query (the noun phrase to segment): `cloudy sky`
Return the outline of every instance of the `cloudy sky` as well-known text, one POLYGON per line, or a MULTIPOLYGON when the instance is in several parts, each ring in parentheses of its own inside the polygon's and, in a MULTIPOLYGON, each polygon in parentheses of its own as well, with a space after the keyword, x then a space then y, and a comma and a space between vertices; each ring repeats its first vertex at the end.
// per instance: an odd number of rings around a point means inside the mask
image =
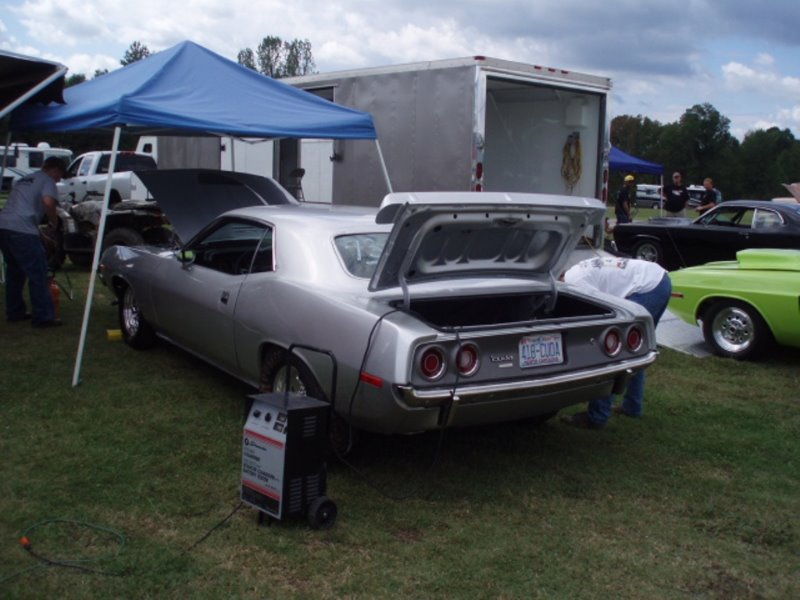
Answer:
POLYGON ((800 0, 689 0, 680 3, 649 0, 381 0, 183 0, 175 3, 169 0, 83 0, 75 4, 58 0, 0 0, 0 48, 57 61, 67 65, 72 73, 94 74, 95 69, 115 69, 129 44, 138 39, 152 51, 162 50, 188 38, 234 60, 240 48, 257 46, 263 36, 310 39, 319 72, 466 56, 483 55, 608 76, 614 81, 612 115, 639 114, 664 122, 674 121, 690 106, 708 101, 731 120, 731 132, 740 138, 749 130, 774 126, 789 128, 800 139, 800 0))

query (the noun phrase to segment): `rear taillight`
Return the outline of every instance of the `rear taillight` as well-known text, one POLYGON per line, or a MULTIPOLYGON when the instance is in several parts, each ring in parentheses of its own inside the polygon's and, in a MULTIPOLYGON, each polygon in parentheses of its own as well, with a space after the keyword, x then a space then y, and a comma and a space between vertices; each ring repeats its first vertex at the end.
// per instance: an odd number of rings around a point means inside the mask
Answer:
POLYGON ((626 343, 627 347, 631 352, 635 352, 639 350, 642 346, 644 338, 642 330, 637 326, 632 326, 627 332, 626 339, 626 343))
POLYGON ((606 354, 610 356, 615 356, 621 350, 622 344, 621 334, 619 330, 615 328, 611 328, 604 334, 603 341, 603 348, 606 354))
POLYGON ((432 347, 425 350, 421 355, 419 361, 419 370, 423 377, 431 381, 439 379, 444 374, 446 365, 444 355, 441 349, 436 347, 432 347))
POLYGON ((456 358, 456 364, 459 375, 467 377, 476 373, 479 366, 479 356, 477 347, 472 344, 465 344, 459 348, 456 358))

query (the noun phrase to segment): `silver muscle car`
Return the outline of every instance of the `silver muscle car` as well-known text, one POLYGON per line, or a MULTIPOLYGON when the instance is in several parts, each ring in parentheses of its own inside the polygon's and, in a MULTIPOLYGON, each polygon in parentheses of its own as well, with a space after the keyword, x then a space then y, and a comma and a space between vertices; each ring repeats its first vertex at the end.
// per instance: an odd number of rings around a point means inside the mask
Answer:
POLYGON ((336 415, 354 427, 384 433, 405 433, 526 418, 548 418, 564 407, 623 389, 631 374, 656 360, 655 333, 650 315, 640 305, 601 295, 589 296, 557 279, 584 229, 601 223, 606 208, 594 199, 512 193, 397 193, 386 196, 379 209, 297 204, 279 194, 275 201, 253 192, 245 202, 261 205, 235 209, 213 218, 201 229, 197 214, 211 214, 203 208, 186 210, 207 196, 196 189, 180 194, 156 181, 163 173, 146 182, 185 243, 181 248, 112 247, 102 256, 101 278, 119 298, 119 320, 126 343, 143 350, 159 336, 262 390, 291 390, 332 401, 336 415))

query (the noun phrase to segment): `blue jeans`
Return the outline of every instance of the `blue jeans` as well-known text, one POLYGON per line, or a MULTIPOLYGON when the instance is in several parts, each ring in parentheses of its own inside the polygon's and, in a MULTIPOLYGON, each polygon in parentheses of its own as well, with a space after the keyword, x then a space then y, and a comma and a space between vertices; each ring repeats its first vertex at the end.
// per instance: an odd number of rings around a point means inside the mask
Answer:
POLYGON ((55 320, 55 316, 52 296, 49 287, 46 253, 39 236, 0 229, 0 247, 6 262, 6 316, 8 320, 20 320, 25 317, 26 307, 23 297, 23 289, 27 278, 29 284, 29 290, 32 309, 31 314, 32 322, 36 324, 55 320))
MULTIPOLYGON (((660 283, 652 290, 648 292, 631 294, 627 299, 645 307, 651 315, 655 326, 657 325, 667 306, 670 298, 672 286, 669 277, 666 273, 660 283)), ((641 369, 631 379, 623 396, 622 409, 625 414, 632 416, 640 416, 643 411, 643 406, 645 379, 645 370, 641 369)), ((587 410, 589 418, 595 425, 604 425, 610 417, 614 398, 614 394, 590 401, 587 410)))

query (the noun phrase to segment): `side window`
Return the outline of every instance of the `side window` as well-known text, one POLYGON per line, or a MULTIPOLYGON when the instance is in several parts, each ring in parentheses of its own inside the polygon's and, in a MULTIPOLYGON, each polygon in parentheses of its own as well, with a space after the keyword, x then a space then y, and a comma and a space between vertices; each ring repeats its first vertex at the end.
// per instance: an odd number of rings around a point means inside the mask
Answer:
POLYGON ((91 157, 87 157, 83 159, 77 174, 80 176, 86 176, 90 174, 91 170, 91 166, 93 161, 91 157))
POLYGON ((726 208, 719 208, 712 213, 709 214, 709 219, 705 222, 706 224, 726 226, 735 226, 740 222, 742 210, 737 208, 726 208))
POLYGON ((72 162, 69 166, 67 170, 67 177, 75 177, 78 173, 81 166, 84 160, 80 158, 72 162))
POLYGON ((752 226, 755 229, 766 229, 780 227, 783 225, 783 221, 779 213, 771 210, 763 209, 758 208, 755 212, 755 215, 752 226))
POLYGON ((28 164, 29 168, 41 168, 44 162, 44 156, 43 152, 38 151, 34 152, 28 152, 28 164))
POLYGON ((746 227, 748 228, 752 226, 754 222, 755 210, 750 208, 744 210, 738 220, 737 225, 741 227, 746 227))
POLYGON ((260 271, 272 270, 272 260, 271 228, 263 224, 239 220, 228 220, 219 225, 195 242, 187 249, 195 253, 194 264, 232 275, 243 275, 249 273, 258 249, 260 271), (262 262, 269 263, 267 268, 262 262))
POLYGON ((250 271, 252 273, 269 272, 274 270, 273 256, 273 238, 271 229, 268 228, 261 240, 258 247, 253 260, 250 271))

